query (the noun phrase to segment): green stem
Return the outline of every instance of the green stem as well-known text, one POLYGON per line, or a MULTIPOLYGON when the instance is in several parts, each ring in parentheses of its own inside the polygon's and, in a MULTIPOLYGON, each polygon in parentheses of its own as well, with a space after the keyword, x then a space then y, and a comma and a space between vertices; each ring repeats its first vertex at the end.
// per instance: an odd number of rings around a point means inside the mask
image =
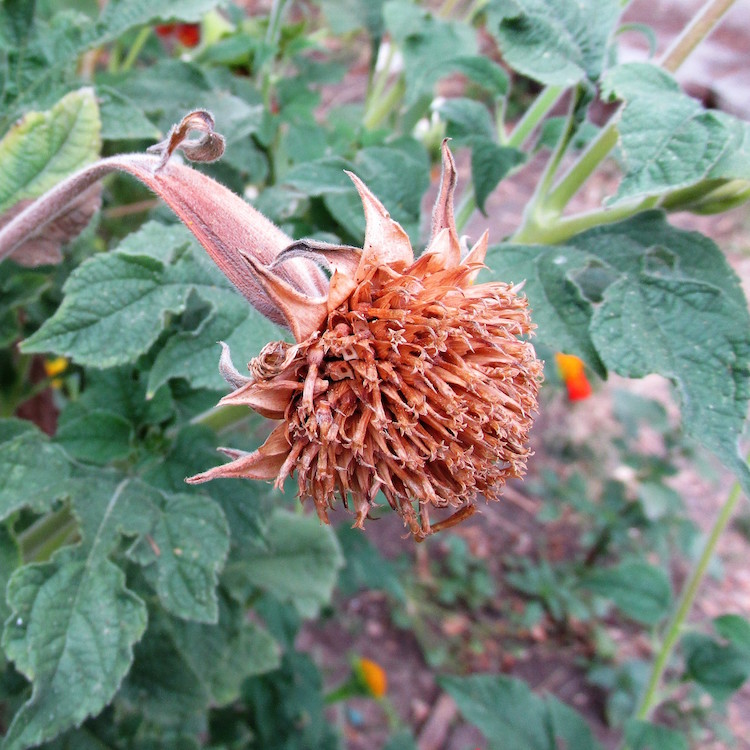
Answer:
MULTIPOLYGON (((563 87, 555 86, 548 86, 540 92, 535 100, 516 124, 511 133, 504 139, 499 139, 507 146, 520 149, 539 124, 547 115, 557 102, 564 91, 563 87)), ((456 227, 459 232, 463 229, 477 207, 476 198, 471 184, 465 190, 460 201, 456 214, 456 227)))
POLYGON ((139 32, 126 57, 119 69, 119 72, 125 72, 131 69, 137 58, 151 34, 151 27, 143 27, 139 32))
POLYGON ((379 102, 373 99, 373 106, 369 113, 365 115, 363 122, 366 129, 371 130, 377 127, 395 108, 395 107, 402 99, 406 89, 405 81, 400 77, 389 90, 384 94, 379 102))
POLYGON ((742 495, 739 482, 732 489, 717 516, 706 540, 702 551, 681 593, 677 606, 669 623, 659 652, 654 662, 648 682, 635 714, 638 719, 647 720, 656 705, 656 698, 659 686, 673 650, 680 636, 683 625, 691 609, 720 537, 726 528, 742 495))
POLYGON ((199 425, 208 427, 217 432, 221 432, 232 427, 251 416, 253 413, 243 406, 226 405, 216 407, 200 414, 191 419, 190 423, 194 425, 199 425))
POLYGON ((549 112, 564 92, 564 88, 560 86, 546 86, 539 94, 532 104, 517 123, 508 139, 507 144, 520 149, 540 122, 549 112))
POLYGON ((459 1, 460 0, 444 0, 443 4, 439 10, 438 9, 437 15, 442 18, 447 18, 452 13, 459 1))
POLYGON ((736 0, 708 0, 663 55, 659 63, 664 70, 674 73, 697 46, 714 28, 728 10, 729 10, 736 0))
POLYGON ((67 506, 57 511, 46 515, 42 517, 18 535, 18 541, 24 561, 39 561, 49 559, 53 552, 65 544, 77 530, 77 523, 67 506))
POLYGON ((464 18, 464 23, 471 24, 476 16, 482 11, 487 4, 488 4, 489 0, 474 0, 474 1, 467 11, 464 18))

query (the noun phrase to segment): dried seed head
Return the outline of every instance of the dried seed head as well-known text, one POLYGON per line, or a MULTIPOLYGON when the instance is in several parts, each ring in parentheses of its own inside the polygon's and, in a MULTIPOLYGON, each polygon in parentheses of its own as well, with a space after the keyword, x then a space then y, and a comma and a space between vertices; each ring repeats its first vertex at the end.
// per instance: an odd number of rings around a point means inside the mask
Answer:
POLYGON ((295 473, 300 498, 313 500, 320 518, 326 523, 337 498, 356 515, 355 526, 362 528, 381 491, 417 540, 472 513, 478 494, 497 500, 507 478, 522 476, 529 452, 527 443, 542 369, 531 344, 522 339, 532 330, 525 298, 504 282, 471 285, 487 253, 487 234, 462 258, 453 215, 455 170, 449 149, 444 143, 443 178, 433 217, 432 238, 425 253, 415 261, 407 235, 364 184, 352 177, 365 205, 367 230, 363 249, 296 242, 280 254, 271 268, 255 268, 256 276, 277 308, 284 313, 297 341, 293 346, 279 341, 268 345, 250 365, 252 380, 239 384, 221 403, 245 405, 280 423, 260 450, 188 479, 191 484, 221 477, 272 479, 278 486, 295 473), (327 298, 308 297, 279 278, 273 271, 292 256, 316 257, 333 271, 327 298), (453 511, 451 518, 431 525, 430 507, 453 511))

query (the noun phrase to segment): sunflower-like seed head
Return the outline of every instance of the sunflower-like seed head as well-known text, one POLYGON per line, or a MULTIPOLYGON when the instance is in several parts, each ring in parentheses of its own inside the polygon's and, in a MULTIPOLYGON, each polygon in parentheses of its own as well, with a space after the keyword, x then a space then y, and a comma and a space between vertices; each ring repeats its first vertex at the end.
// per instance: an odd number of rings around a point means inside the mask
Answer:
POLYGON ((417 540, 472 514, 478 495, 497 500, 507 479, 523 475, 529 453, 528 442, 542 369, 531 344, 523 339, 532 331, 526 300, 503 281, 472 285, 486 254, 487 234, 463 258, 453 218, 454 163, 448 147, 444 143, 442 184, 433 216, 432 238, 424 254, 415 261, 407 235, 366 187, 353 176, 364 205, 368 228, 363 250, 304 241, 289 246, 268 269, 247 258, 272 301, 285 314, 297 343, 270 343, 249 365, 252 378, 238 385, 237 377, 229 378, 236 389, 221 402, 246 405, 279 424, 259 451, 245 455, 227 451, 236 460, 188 479, 192 484, 226 476, 274 480, 277 487, 295 473, 300 499, 312 498, 323 522, 338 499, 356 515, 355 526, 362 529, 381 492, 417 540), (274 269, 296 256, 316 258, 333 272, 326 298, 309 298, 275 275, 274 269), (431 525, 430 508, 452 510, 450 518, 431 525))

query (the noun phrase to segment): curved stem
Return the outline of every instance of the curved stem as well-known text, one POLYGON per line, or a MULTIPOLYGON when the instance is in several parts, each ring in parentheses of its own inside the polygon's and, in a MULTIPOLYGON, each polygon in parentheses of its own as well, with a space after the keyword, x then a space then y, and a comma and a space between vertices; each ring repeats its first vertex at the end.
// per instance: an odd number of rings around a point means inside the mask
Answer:
POLYGON ((560 86, 547 86, 540 93, 515 126, 506 144, 520 149, 532 133, 539 123, 549 112, 564 92, 564 88, 560 86))
POLYGON ((646 721, 656 705, 656 699, 659 686, 673 650, 677 643, 684 623, 691 609, 720 537, 726 528, 742 495, 739 482, 733 487, 718 514, 710 531, 700 555, 684 586, 674 613, 667 627, 660 650, 654 662, 648 682, 635 714, 636 718, 646 721))

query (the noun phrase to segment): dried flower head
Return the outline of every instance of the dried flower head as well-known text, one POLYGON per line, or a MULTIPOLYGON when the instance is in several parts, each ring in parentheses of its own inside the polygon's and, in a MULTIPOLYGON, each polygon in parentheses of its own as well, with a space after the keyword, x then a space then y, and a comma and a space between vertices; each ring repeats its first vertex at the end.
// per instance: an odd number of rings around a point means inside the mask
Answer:
POLYGON ((472 285, 487 251, 487 233, 469 250, 461 246, 456 231, 453 209, 456 170, 449 148, 443 143, 443 171, 427 250, 415 260, 407 234, 357 176, 350 175, 361 197, 367 222, 363 249, 304 240, 296 242, 235 194, 209 177, 170 158, 177 149, 191 160, 210 161, 220 158, 225 144, 209 112, 198 110, 187 114, 149 154, 124 154, 103 159, 76 172, 30 205, 14 207, 0 222, 0 259, 9 256, 35 264, 83 228, 98 204, 97 182, 115 169, 134 175, 168 203, 244 297, 270 320, 288 325, 296 343, 272 342, 249 365, 251 378, 237 372, 225 345, 219 369, 234 389, 221 403, 242 404, 279 423, 266 442, 252 454, 223 448, 233 461, 187 479, 194 484, 225 476, 272 480, 279 486, 295 472, 301 499, 312 498, 323 522, 338 499, 356 514, 355 526, 362 528, 381 492, 417 540, 473 514, 478 495, 497 500, 507 478, 522 476, 529 453, 527 445, 542 367, 526 337, 532 329, 525 298, 503 281, 472 285), (452 510, 450 517, 431 524, 431 508, 452 510), (330 280, 320 269, 328 266, 330 280))
POLYGON ((472 285, 487 250, 487 233, 463 255, 452 212, 456 174, 451 152, 444 143, 442 183, 433 216, 431 242, 416 261, 407 234, 356 176, 350 175, 362 198, 367 222, 364 249, 305 241, 290 244, 268 268, 247 257, 271 302, 283 313, 297 343, 273 342, 249 363, 249 379, 235 370, 225 345, 219 368, 235 390, 220 401, 224 404, 245 405, 279 423, 263 446, 253 453, 223 450, 234 460, 186 480, 192 483, 231 477, 274 480, 277 487, 296 472, 299 497, 312 499, 324 523, 337 498, 356 515, 355 526, 362 528, 381 492, 418 540, 473 513, 478 494, 497 500, 507 478, 522 476, 529 453, 527 444, 542 369, 531 344, 521 339, 532 330, 526 300, 503 281, 472 285), (303 293, 276 274, 286 261, 302 256, 324 263, 332 273, 327 295, 315 298, 303 293), (454 510, 451 518, 431 525, 430 508, 454 510))

